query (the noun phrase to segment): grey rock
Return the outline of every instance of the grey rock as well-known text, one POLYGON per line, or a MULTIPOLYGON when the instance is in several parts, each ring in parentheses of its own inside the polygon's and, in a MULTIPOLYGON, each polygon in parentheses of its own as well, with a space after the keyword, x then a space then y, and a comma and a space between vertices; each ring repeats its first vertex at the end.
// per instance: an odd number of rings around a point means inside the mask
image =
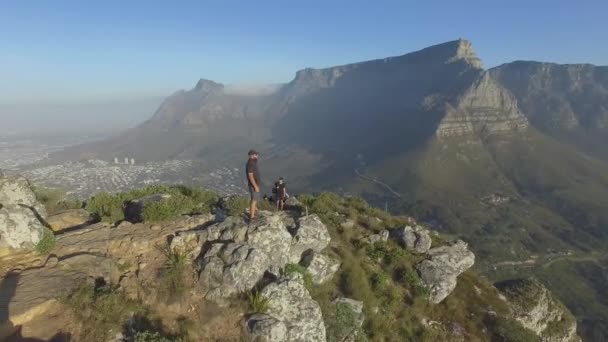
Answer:
POLYGON ((429 235, 429 231, 420 226, 406 226, 403 228, 399 228, 392 231, 394 238, 403 246, 407 249, 414 251, 418 253, 426 253, 430 249, 432 242, 431 236, 429 235))
POLYGON ((462 273, 474 265, 475 260, 475 256, 469 249, 465 242, 460 240, 452 242, 449 246, 442 246, 428 250, 429 259, 421 261, 416 267, 420 275, 424 285, 430 289, 430 301, 436 304, 442 301, 453 291, 457 284, 457 277, 462 273))
POLYGON ((285 206, 296 209, 300 209, 304 207, 303 206, 302 204, 296 197, 292 196, 285 201, 285 206))
POLYGON ((295 263, 299 263, 302 257, 304 252, 311 250, 315 252, 321 252, 329 243, 331 239, 326 227, 317 215, 309 215, 298 219, 297 226, 293 235, 290 251, 290 262, 295 263))
POLYGON ((17 249, 32 249, 41 239, 43 235, 44 227, 43 221, 46 216, 46 212, 43 205, 37 201, 36 197, 27 179, 20 177, 2 177, 0 180, 0 236, 2 240, 2 244, 17 249))
POLYGON ((16 205, 3 205, 0 209, 0 234, 3 244, 16 249, 33 249, 43 237, 43 233, 45 228, 34 213, 29 208, 16 205))
POLYGON ((0 177, 0 205, 4 206, 8 206, 12 205, 17 206, 23 206, 34 209, 41 218, 46 218, 46 211, 43 205, 37 200, 29 182, 25 177, 0 177))
POLYGON ((341 297, 335 300, 333 304, 337 306, 337 310, 349 310, 352 312, 353 320, 350 322, 346 322, 350 326, 345 327, 341 341, 348 342, 352 342, 356 341, 357 336, 363 324, 365 317, 363 310, 364 303, 350 298, 341 297))
MULTIPOLYGON (((325 226, 318 217, 313 215, 298 219, 292 232, 294 236, 290 233, 286 224, 293 220, 286 213, 271 213, 262 211, 258 220, 251 224, 246 224, 242 218, 228 217, 222 222, 214 224, 204 229, 191 232, 181 233, 174 238, 174 246, 186 245, 194 247, 193 257, 204 246, 208 246, 197 262, 201 272, 199 279, 209 300, 220 302, 224 299, 241 291, 249 290, 268 272, 277 276, 287 263, 298 263, 306 251, 320 252, 329 242, 330 237, 325 226)), ((327 279, 336 265, 327 260, 327 265, 322 265, 318 259, 315 263, 319 279, 327 279), (330 267, 322 270, 323 266, 330 267)))
POLYGON ((269 308, 267 314, 283 321, 288 331, 286 341, 308 341, 312 342, 325 341, 326 337, 325 327, 320 306, 310 296, 308 290, 304 287, 301 276, 296 276, 289 278, 284 278, 267 286, 262 290, 261 295, 269 300, 268 304, 269 308))
POLYGON ((254 287, 259 280, 263 277, 264 273, 269 266, 268 256, 259 250, 246 244, 232 243, 225 244, 215 244, 204 256, 199 262, 201 270, 200 277, 200 284, 204 291, 207 299, 220 303, 226 298, 242 292, 247 291, 254 287))
POLYGON ((287 328, 282 321, 270 315, 261 313, 257 313, 248 317, 245 323, 245 329, 250 339, 254 341, 267 342, 278 342, 287 341, 287 328))
POLYGON ((387 242, 389 237, 389 232, 388 230, 384 230, 377 234, 373 234, 367 237, 366 240, 368 243, 373 244, 380 242, 387 242))
POLYGON ((340 261, 324 254, 318 253, 313 252, 309 258, 311 260, 306 260, 306 266, 308 271, 311 275, 312 279, 315 284, 321 284, 329 281, 338 270, 341 264, 340 261))

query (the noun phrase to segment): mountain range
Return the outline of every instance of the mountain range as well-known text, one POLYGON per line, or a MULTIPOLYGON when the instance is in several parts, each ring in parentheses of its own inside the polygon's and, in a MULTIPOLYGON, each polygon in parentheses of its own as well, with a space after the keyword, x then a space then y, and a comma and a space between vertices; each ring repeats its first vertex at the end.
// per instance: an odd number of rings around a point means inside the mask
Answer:
POLYGON ((242 165, 246 151, 252 146, 261 151, 263 173, 268 180, 281 175, 287 178, 293 192, 332 190, 361 195, 379 205, 390 205, 390 211, 410 213, 446 232, 472 241, 480 260, 479 266, 493 281, 531 273, 541 278, 579 318, 581 335, 591 340, 608 335, 608 299, 603 293, 608 286, 607 254, 608 246, 608 123, 608 68, 584 64, 564 65, 521 60, 485 70, 469 41, 456 40, 399 56, 327 68, 299 70, 292 81, 260 93, 241 92, 203 78, 190 90, 181 90, 166 98, 151 118, 140 125, 101 142, 68 149, 55 158, 112 158, 117 155, 135 156, 138 161, 183 158, 203 159, 211 166, 219 164, 242 165))

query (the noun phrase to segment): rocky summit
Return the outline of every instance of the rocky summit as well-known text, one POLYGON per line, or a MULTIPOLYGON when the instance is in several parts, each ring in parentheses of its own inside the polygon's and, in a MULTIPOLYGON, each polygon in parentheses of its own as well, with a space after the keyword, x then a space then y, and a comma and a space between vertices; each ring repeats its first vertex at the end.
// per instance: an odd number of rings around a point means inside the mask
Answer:
MULTIPOLYGON (((188 214, 158 221, 144 220, 88 223, 78 220, 54 236, 41 216, 37 224, 50 233, 54 243, 44 250, 25 243, 5 246, 0 261, 0 307, 4 318, 1 334, 10 340, 34 336, 42 338, 72 338, 77 341, 133 341, 152 337, 170 339, 179 335, 193 340, 310 341, 354 341, 364 338, 436 338, 447 340, 469 335, 481 340, 529 336, 545 341, 577 341, 576 324, 571 315, 543 286, 534 281, 498 286, 504 294, 469 270, 476 258, 463 240, 448 241, 409 218, 393 217, 356 200, 325 194, 317 197, 303 196, 287 211, 262 211, 256 220, 248 222, 234 213, 234 198, 218 200, 211 213, 188 214), (383 325, 396 323, 406 326, 411 330, 392 330, 383 325)), ((4 178, 1 198, 44 210, 28 190, 28 182, 21 178, 4 178)), ((31 226, 8 222, 1 227, 3 242, 8 234, 30 232, 31 226)))

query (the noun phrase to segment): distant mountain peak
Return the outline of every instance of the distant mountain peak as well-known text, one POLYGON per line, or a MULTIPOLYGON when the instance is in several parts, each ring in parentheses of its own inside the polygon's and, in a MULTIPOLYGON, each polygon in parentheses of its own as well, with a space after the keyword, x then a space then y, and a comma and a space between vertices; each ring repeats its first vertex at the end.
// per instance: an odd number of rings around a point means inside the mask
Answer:
POLYGON ((223 84, 218 83, 207 79, 201 78, 197 83, 194 89, 207 92, 208 91, 218 90, 222 90, 224 88, 223 84))
POLYGON ((475 68, 481 69, 483 68, 481 59, 477 55, 473 47, 472 43, 468 40, 460 38, 460 39, 439 44, 418 51, 418 53, 432 55, 436 59, 444 60, 447 63, 451 63, 459 61, 463 61, 475 68))

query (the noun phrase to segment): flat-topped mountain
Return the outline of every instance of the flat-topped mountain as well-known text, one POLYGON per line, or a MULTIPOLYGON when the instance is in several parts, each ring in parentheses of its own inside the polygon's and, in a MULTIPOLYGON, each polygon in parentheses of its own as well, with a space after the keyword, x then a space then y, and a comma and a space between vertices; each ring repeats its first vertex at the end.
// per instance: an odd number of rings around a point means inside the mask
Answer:
POLYGON ((481 63, 468 40, 455 40, 405 55, 322 69, 305 69, 297 72, 293 81, 277 87, 276 91, 253 95, 230 91, 228 87, 213 81, 202 79, 190 90, 181 90, 168 97, 149 120, 137 127, 101 143, 78 148, 77 155, 106 157, 119 153, 134 155, 140 160, 209 156, 213 149, 237 153, 249 144, 294 144, 305 149, 322 150, 328 142, 341 153, 367 152, 354 149, 375 149, 387 144, 406 149, 432 136, 481 135, 493 132, 509 132, 527 127, 527 121, 518 109, 513 96, 493 80, 481 67, 481 63), (409 142, 397 143, 397 138, 414 133, 409 142), (371 138, 367 141, 360 138, 362 133, 371 138))

